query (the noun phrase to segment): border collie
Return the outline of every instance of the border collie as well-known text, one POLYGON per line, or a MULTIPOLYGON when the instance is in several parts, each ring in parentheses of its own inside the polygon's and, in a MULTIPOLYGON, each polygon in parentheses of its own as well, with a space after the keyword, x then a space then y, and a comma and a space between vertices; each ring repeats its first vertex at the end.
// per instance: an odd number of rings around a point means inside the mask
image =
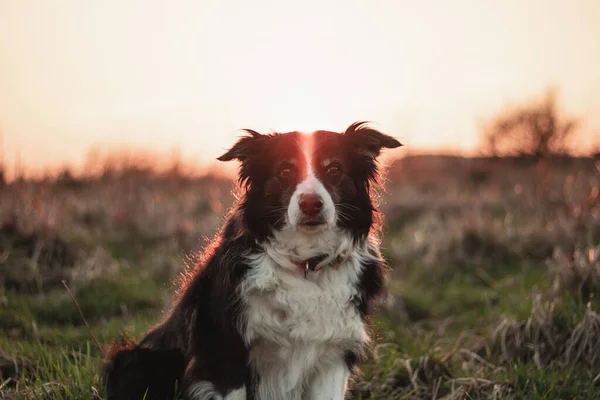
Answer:
POLYGON ((369 343, 368 318, 373 305, 385 289, 386 267, 378 248, 378 226, 373 194, 378 175, 377 159, 382 149, 402 146, 398 141, 371 128, 364 122, 356 122, 343 133, 326 131, 261 134, 251 130, 218 160, 225 161, 237 159, 241 162, 239 177, 243 193, 218 235, 194 269, 183 278, 178 298, 170 314, 138 344, 112 348, 105 376, 109 400, 174 399, 178 384, 183 398, 193 400, 236 400, 247 399, 270 400, 340 400, 344 398, 351 373, 369 343))

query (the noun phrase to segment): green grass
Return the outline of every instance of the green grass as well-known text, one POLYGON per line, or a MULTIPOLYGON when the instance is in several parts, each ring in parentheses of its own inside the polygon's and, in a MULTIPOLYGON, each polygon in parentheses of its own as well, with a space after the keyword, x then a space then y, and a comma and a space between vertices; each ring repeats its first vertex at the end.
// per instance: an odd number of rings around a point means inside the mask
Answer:
MULTIPOLYGON (((408 267, 403 269, 402 278, 393 279, 389 289, 402 297, 406 312, 401 318, 385 313, 377 319, 373 328, 378 332, 377 343, 386 343, 363 368, 364 377, 356 385, 363 392, 355 394, 355 398, 390 399, 411 398, 461 398, 484 399, 500 398, 513 399, 600 399, 600 369, 586 365, 565 365, 558 355, 546 365, 540 366, 533 360, 503 360, 500 349, 493 339, 494 330, 502 319, 509 318, 525 323, 532 312, 532 302, 535 294, 549 294, 552 288, 552 279, 543 265, 511 265, 497 269, 481 278, 482 271, 455 268, 456 274, 448 280, 426 278, 428 272, 408 267), (459 397, 463 390, 469 397, 459 397)), ((552 323, 566 328, 570 332, 583 317, 586 307, 574 297, 564 295, 557 300, 552 323)), ((590 304, 597 311, 600 307, 600 302, 594 298, 590 304)))
POLYGON ((558 367, 550 367, 542 369, 537 368, 533 363, 515 365, 514 368, 509 368, 497 377, 500 380, 504 379, 512 383, 515 394, 514 398, 523 398, 525 395, 527 399, 537 400, 554 399, 563 399, 584 400, 600 398, 600 378, 591 371, 577 367, 562 368, 558 367))
POLYGON ((19 372, 4 383, 0 398, 88 399, 92 396, 102 397, 104 393, 100 377, 103 360, 102 354, 92 337, 92 333, 104 348, 112 340, 126 336, 139 339, 152 326, 160 321, 162 308, 167 297, 168 284, 160 283, 133 271, 119 276, 94 281, 75 290, 75 296, 90 326, 91 334, 83 322, 78 310, 66 290, 56 290, 43 295, 33 296, 8 292, 3 294, 4 304, 0 310, 0 327, 7 334, 0 336, 0 366, 4 374, 11 365, 17 365, 19 372))
MULTIPOLYGON (((90 399, 94 394, 102 392, 102 385, 98 372, 100 361, 98 357, 92 355, 90 344, 82 349, 35 345, 27 343, 8 343, 11 351, 16 352, 36 361, 20 373, 16 382, 5 382, 6 386, 14 387, 12 391, 6 388, 0 394, 0 398, 16 398, 49 399, 90 399)), ((4 347, 7 343, 2 343, 0 351, 8 351, 4 347)))
MULTIPOLYGON (((159 309, 162 305, 165 299, 161 292, 161 285, 149 279, 145 279, 131 274, 124 274, 120 276, 95 280, 77 289, 75 295, 82 312, 87 319, 92 321, 103 318, 121 316, 159 309)), ((10 329, 12 323, 18 326, 28 325, 34 321, 41 326, 58 326, 67 325, 78 326, 83 324, 80 314, 68 293, 65 289, 56 289, 51 292, 36 296, 27 296, 9 292, 5 294, 5 301, 7 306, 0 310, 0 325, 10 329)))
MULTIPOLYGON (((451 280, 423 284, 422 270, 391 281, 390 291, 403 297, 407 311, 407 319, 394 318, 383 312, 373 323, 378 354, 362 366, 363 375, 356 387, 366 384, 384 389, 371 395, 372 399, 424 398, 436 390, 439 397, 468 389, 470 398, 493 399, 493 381, 505 398, 551 399, 568 398, 590 399, 600 395, 600 383, 589 369, 574 366, 567 369, 556 366, 539 369, 532 361, 510 365, 498 365, 499 369, 481 368, 472 359, 467 367, 448 355, 459 352, 477 337, 489 339, 494 326, 503 316, 525 321, 531 310, 532 292, 549 289, 551 283, 544 269, 511 265, 485 280, 475 279, 468 273, 458 274, 451 280)), ((57 289, 44 295, 32 296, 8 292, 3 294, 4 305, 0 310, 0 324, 5 332, 14 332, 0 338, 0 353, 7 357, 17 355, 27 361, 22 372, 12 381, 7 383, 0 398, 27 398, 78 399, 104 395, 100 377, 102 358, 68 293, 57 289)), ((103 346, 124 334, 139 339, 148 328, 159 321, 171 285, 133 270, 115 277, 99 279, 77 289, 75 294, 94 334, 103 346)), ((564 300, 559 307, 569 315, 583 306, 575 301, 564 300)), ((498 356, 480 351, 480 355, 493 365, 498 362, 498 356)), ((361 398, 365 394, 355 393, 355 398, 361 398)))

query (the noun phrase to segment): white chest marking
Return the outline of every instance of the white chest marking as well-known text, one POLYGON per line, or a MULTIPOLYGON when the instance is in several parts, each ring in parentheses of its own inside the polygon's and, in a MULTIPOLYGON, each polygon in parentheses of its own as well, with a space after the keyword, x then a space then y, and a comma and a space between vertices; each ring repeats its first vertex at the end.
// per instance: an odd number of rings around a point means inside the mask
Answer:
POLYGON ((251 268, 240 290, 246 309, 242 329, 245 334, 244 338, 250 349, 250 362, 260 376, 257 399, 301 399, 310 389, 310 382, 319 381, 318 377, 326 371, 343 366, 343 355, 348 350, 358 351, 369 340, 363 321, 351 300, 357 293, 356 287, 362 267, 361 260, 362 254, 353 248, 353 255, 336 267, 328 266, 317 272, 310 272, 308 279, 304 279, 304 272, 300 269, 285 268, 276 263, 270 255, 272 249, 266 249, 264 253, 249 256, 251 268))

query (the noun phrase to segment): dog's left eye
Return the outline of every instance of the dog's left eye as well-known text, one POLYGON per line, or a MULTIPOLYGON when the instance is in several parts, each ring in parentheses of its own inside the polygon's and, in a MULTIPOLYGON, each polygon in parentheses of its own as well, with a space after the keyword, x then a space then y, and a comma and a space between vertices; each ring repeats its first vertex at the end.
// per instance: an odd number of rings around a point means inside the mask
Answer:
POLYGON ((292 169, 291 166, 284 166, 286 167, 282 167, 279 171, 279 175, 280 177, 285 179, 289 178, 292 173, 292 169))
POLYGON ((340 167, 339 166, 334 164, 327 167, 327 174, 331 176, 336 176, 340 174, 342 172, 340 167))

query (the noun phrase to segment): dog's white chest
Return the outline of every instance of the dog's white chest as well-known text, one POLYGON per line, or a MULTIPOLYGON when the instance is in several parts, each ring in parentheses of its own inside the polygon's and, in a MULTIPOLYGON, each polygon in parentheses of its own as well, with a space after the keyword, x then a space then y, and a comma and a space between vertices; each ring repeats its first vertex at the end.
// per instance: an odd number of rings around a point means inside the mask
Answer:
POLYGON ((297 342, 309 344, 316 344, 320 343, 332 345, 363 341, 363 324, 356 308, 352 305, 351 300, 353 294, 350 288, 339 289, 334 287, 330 289, 320 287, 312 282, 306 281, 290 287, 283 285, 274 289, 249 294, 246 298, 247 314, 246 338, 250 342, 257 340, 266 340, 284 346, 289 346, 297 342))
POLYGON ((282 269, 265 260, 247 275, 242 294, 246 317, 244 329, 245 339, 250 348, 250 362, 260 375, 259 398, 301 398, 306 385, 319 374, 320 370, 342 362, 346 351, 358 351, 368 339, 363 321, 351 300, 356 294, 356 281, 361 268, 358 263, 349 262, 336 268, 328 267, 316 273, 309 273, 309 278, 305 279, 302 271, 290 271, 282 269))

